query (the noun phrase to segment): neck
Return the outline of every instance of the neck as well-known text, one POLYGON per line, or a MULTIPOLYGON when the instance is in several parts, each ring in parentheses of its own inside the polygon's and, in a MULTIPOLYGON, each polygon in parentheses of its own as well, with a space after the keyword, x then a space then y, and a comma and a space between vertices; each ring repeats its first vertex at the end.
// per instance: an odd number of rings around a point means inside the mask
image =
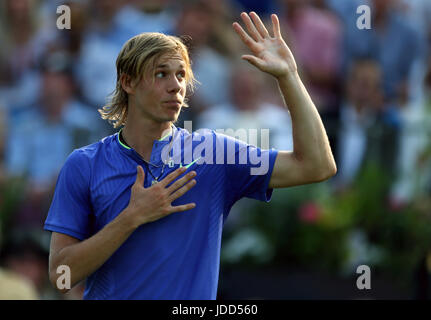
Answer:
POLYGON ((171 132, 171 122, 158 122, 147 119, 137 118, 130 117, 128 114, 128 120, 123 129, 122 132, 123 137, 127 144, 131 147, 147 161, 150 161, 153 144, 155 140, 159 140, 171 132))

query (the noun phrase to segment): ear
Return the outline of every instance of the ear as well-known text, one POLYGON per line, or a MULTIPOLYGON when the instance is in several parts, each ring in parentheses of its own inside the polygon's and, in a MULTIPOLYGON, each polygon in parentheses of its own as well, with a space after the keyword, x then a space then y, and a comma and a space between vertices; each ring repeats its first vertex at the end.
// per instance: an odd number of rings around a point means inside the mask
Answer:
POLYGON ((124 73, 122 73, 120 77, 120 82, 123 89, 126 93, 130 94, 134 94, 135 90, 135 84, 131 77, 131 76, 128 75, 124 73))

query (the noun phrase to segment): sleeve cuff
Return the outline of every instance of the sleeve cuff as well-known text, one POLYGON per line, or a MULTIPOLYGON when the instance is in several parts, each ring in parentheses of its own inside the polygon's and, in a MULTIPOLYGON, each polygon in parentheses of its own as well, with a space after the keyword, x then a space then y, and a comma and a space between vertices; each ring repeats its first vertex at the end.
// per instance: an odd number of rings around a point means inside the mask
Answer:
POLYGON ((67 228, 50 224, 45 224, 44 226, 44 230, 54 232, 56 232, 68 235, 78 239, 82 241, 83 240, 87 238, 87 236, 83 234, 67 228))

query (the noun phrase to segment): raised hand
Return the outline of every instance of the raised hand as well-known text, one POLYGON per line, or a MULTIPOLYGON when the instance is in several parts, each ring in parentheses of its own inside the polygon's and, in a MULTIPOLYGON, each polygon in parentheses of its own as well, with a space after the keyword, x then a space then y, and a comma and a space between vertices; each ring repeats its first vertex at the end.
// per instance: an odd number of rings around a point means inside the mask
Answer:
POLYGON ((233 24, 234 29, 244 43, 251 51, 253 55, 242 55, 242 59, 246 60, 262 71, 270 74, 277 78, 296 73, 297 69, 296 63, 290 50, 281 36, 279 20, 276 14, 271 14, 273 32, 273 36, 271 36, 259 17, 254 11, 249 14, 242 12, 241 17, 248 31, 248 33, 243 29, 239 23, 235 22, 233 24))
POLYGON ((185 167, 180 168, 171 173, 158 183, 146 189, 144 186, 145 173, 141 166, 137 166, 137 178, 132 188, 131 195, 128 207, 128 212, 133 215, 138 226, 142 224, 154 221, 173 213, 193 209, 196 205, 192 203, 172 207, 171 203, 183 195, 196 185, 196 180, 189 181, 196 176, 196 172, 192 171, 180 179, 174 182, 173 181, 186 171, 185 167), (172 181, 173 183, 169 185, 172 181))

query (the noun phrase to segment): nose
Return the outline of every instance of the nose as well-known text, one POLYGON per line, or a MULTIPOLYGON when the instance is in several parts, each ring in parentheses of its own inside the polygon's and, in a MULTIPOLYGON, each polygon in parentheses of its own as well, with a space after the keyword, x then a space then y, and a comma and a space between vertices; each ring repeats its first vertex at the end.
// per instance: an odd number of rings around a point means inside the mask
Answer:
POLYGON ((169 82, 168 87, 168 92, 171 93, 176 93, 180 92, 183 87, 183 85, 181 81, 175 76, 172 76, 169 82))

